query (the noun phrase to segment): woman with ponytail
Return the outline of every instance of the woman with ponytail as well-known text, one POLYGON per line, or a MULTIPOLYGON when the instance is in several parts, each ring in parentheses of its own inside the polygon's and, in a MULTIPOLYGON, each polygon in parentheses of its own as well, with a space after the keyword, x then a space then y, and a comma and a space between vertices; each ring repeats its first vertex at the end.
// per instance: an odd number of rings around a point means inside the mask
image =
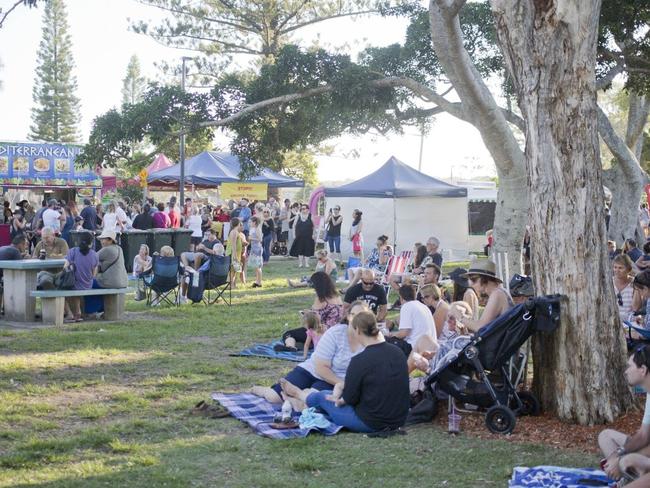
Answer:
MULTIPOLYGON (((75 281, 74 290, 80 290, 91 289, 99 261, 97 254, 94 250, 94 238, 91 233, 87 232, 81 235, 79 246, 69 250, 65 258, 64 270, 72 266, 74 270, 75 281)), ((82 320, 80 302, 80 297, 70 297, 66 299, 71 310, 72 316, 68 321, 81 322, 82 320)))

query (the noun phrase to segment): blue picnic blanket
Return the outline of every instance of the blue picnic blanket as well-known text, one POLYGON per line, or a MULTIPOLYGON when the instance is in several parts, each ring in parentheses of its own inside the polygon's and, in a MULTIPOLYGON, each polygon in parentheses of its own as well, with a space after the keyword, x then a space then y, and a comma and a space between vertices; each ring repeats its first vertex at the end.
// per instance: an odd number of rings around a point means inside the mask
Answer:
MULTIPOLYGON (((262 398, 248 393, 237 393, 233 394, 219 393, 212 393, 212 399, 218 402, 224 407, 236 418, 246 423, 259 435, 275 439, 288 439, 305 437, 312 431, 319 432, 327 436, 334 435, 338 433, 343 427, 330 422, 327 428, 321 429, 315 427, 303 429, 299 428, 283 430, 274 429, 269 425, 274 422, 274 415, 281 410, 281 405, 274 405, 262 398)), ((297 420, 298 415, 293 413, 294 420, 297 420)))
MULTIPOLYGON (((303 351, 299 350, 296 352, 288 352, 284 351, 280 352, 275 351, 273 347, 278 344, 282 344, 282 341, 278 340, 265 344, 256 344, 237 353, 229 354, 232 356, 251 356, 285 360, 295 362, 300 362, 304 361, 303 356, 303 351)), ((308 357, 312 354, 309 351, 308 357)))
POLYGON ((613 486, 614 481, 608 479, 603 471, 592 469, 583 469, 549 466, 538 466, 533 468, 519 467, 515 467, 512 478, 509 483, 509 488, 589 488, 595 486, 600 486, 604 487, 613 486))

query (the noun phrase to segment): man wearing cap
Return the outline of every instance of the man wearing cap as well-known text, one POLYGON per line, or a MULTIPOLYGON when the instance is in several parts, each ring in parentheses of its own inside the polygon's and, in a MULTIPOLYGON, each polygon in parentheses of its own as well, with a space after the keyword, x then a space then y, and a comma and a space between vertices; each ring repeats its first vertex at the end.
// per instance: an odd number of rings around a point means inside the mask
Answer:
POLYGON ((461 320, 470 331, 475 332, 512 308, 514 303, 508 291, 502 286, 503 282, 496 274, 496 268, 494 263, 489 260, 476 260, 470 267, 467 273, 463 275, 468 278, 469 283, 478 296, 487 295, 488 299, 482 315, 479 320, 470 320, 465 317, 460 316, 455 316, 456 320, 461 320))
POLYGON ((242 198, 239 203, 239 207, 233 210, 231 214, 231 218, 237 217, 242 222, 243 226, 243 232, 246 237, 248 237, 249 231, 249 221, 252 215, 250 208, 248 206, 250 201, 246 198, 242 198))

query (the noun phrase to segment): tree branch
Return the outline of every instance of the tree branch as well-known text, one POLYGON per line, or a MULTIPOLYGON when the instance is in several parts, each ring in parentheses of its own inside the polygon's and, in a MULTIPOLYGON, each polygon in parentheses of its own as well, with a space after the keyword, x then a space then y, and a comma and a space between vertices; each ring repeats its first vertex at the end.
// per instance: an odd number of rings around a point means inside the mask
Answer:
POLYGON ((348 13, 335 14, 328 16, 322 17, 296 24, 286 29, 278 32, 281 35, 283 35, 299 29, 309 25, 328 20, 339 18, 378 13, 378 10, 367 10, 365 11, 352 12, 348 13))
POLYGON ((449 7, 449 11, 448 12, 450 16, 454 17, 458 15, 461 9, 465 4, 468 0, 452 0, 452 1, 449 7))
POLYGON ((2 14, 2 15, 0 18, 0 27, 1 29, 4 22, 10 13, 17 8, 20 4, 24 3, 24 0, 18 0, 7 10, 6 10, 3 15, 1 10, 0 9, 0 14, 2 14))
POLYGON ((648 181, 648 176, 639 164, 638 160, 622 138, 616 133, 608 118, 602 109, 598 105, 597 109, 598 125, 599 134, 620 165, 628 181, 642 184, 648 181))
POLYGON ((638 161, 640 159, 643 146, 642 139, 643 130, 648 120, 648 116, 650 111, 650 97, 632 92, 629 95, 629 105, 627 127, 625 139, 625 144, 633 151, 638 161))
MULTIPOLYGON (((210 127, 220 127, 229 125, 246 116, 263 109, 282 104, 288 104, 301 99, 317 96, 333 92, 335 88, 331 85, 324 85, 296 93, 283 95, 258 102, 247 106, 238 112, 222 119, 200 122, 195 126, 199 128, 210 127)), ((376 88, 403 87, 431 102, 437 104, 441 110, 447 112, 456 117, 462 120, 468 121, 462 104, 449 101, 428 87, 414 80, 408 78, 394 77, 389 77, 370 81, 369 80, 368 85, 376 88)), ((176 134, 180 136, 180 132, 176 134)))
POLYGON ((210 17, 201 16, 189 11, 181 9, 175 9, 170 7, 166 7, 162 5, 152 4, 142 0, 138 0, 138 3, 172 13, 176 14, 185 15, 201 20, 229 26, 239 30, 247 31, 253 33, 257 32, 254 28, 226 19, 221 19, 210 17))
POLYGON ((623 72, 624 68, 623 62, 619 59, 617 59, 617 64, 611 69, 609 71, 604 77, 596 81, 596 90, 603 90, 610 86, 616 76, 623 72))

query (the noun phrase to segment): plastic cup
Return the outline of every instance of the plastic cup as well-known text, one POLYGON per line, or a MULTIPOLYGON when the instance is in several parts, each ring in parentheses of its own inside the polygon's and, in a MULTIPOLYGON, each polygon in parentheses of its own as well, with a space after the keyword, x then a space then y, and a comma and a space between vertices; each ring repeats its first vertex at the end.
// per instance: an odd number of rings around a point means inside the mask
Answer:
POLYGON ((461 417, 459 414, 455 413, 450 413, 448 416, 448 433, 453 434, 458 434, 460 431, 460 427, 461 417))

